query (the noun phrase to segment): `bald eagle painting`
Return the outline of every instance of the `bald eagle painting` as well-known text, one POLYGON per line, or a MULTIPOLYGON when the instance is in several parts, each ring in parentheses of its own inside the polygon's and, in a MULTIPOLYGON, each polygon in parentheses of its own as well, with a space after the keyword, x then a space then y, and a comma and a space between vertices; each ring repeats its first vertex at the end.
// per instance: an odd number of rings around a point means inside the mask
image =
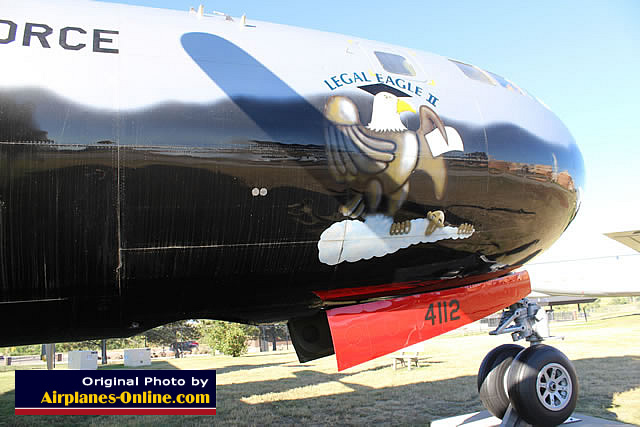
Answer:
POLYGON ((419 107, 420 127, 417 131, 408 130, 399 118, 402 111, 416 112, 410 105, 397 96, 408 96, 397 90, 383 85, 368 85, 378 90, 374 97, 371 121, 366 126, 361 123, 358 109, 354 102, 343 96, 331 96, 325 104, 325 116, 328 122, 325 131, 326 148, 330 172, 339 183, 346 183, 356 196, 340 209, 343 215, 353 218, 378 212, 382 202, 386 197, 386 214, 392 218, 407 198, 409 191, 409 177, 415 169, 426 172, 433 180, 435 197, 441 200, 446 186, 446 165, 442 156, 434 157, 426 136, 435 130, 448 145, 448 131, 452 130, 460 143, 451 149, 462 149, 459 135, 451 128, 445 129, 444 123, 432 109, 424 105, 419 107))
POLYGON ((353 262, 363 259, 383 256, 414 244, 433 242, 444 239, 461 239, 469 237, 475 230, 471 224, 463 224, 458 227, 445 225, 444 211, 429 212, 426 218, 421 218, 395 223, 394 217, 409 195, 409 178, 415 170, 423 171, 431 177, 435 198, 442 199, 445 190, 447 175, 445 159, 439 154, 454 150, 463 150, 463 143, 457 131, 445 125, 432 109, 424 105, 419 107, 420 126, 417 131, 410 130, 401 121, 400 113, 406 111, 417 112, 401 98, 407 95, 394 88, 383 85, 369 85, 363 88, 374 95, 371 119, 367 126, 361 123, 358 108, 352 100, 344 96, 332 96, 326 101, 324 113, 327 123, 325 129, 326 150, 329 170, 337 182, 346 184, 354 197, 340 208, 341 215, 353 219, 335 223, 323 232, 318 244, 320 261, 332 265, 345 261, 353 262))

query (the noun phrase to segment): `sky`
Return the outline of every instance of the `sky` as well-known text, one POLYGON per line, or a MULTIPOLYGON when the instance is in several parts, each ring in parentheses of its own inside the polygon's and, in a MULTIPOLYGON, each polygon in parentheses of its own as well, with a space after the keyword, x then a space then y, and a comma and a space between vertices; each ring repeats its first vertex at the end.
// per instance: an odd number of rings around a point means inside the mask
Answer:
MULTIPOLYGON (((586 185, 581 212, 551 254, 555 259, 634 254, 631 250, 602 236, 602 232, 640 230, 640 11, 640 1, 541 0, 532 2, 492 1, 483 2, 469 0, 373 1, 363 2, 326 0, 321 2, 284 1, 216 0, 204 3, 205 12, 220 11, 232 16, 246 15, 250 19, 304 27, 380 41, 431 52, 470 63, 508 78, 542 100, 568 127, 583 153, 586 170, 586 185)), ((198 6, 197 0, 120 0, 111 2, 184 10, 198 6)))

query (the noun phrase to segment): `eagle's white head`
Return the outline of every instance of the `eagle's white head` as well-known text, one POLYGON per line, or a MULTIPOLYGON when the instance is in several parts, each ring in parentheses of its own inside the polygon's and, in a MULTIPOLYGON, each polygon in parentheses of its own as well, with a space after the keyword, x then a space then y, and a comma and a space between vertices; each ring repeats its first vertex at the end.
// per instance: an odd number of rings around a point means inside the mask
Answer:
POLYGON ((367 126, 368 129, 381 132, 388 131, 403 131, 407 129, 400 119, 400 113, 404 111, 411 111, 415 113, 415 110, 406 102, 394 95, 388 92, 380 92, 375 95, 373 103, 372 117, 370 122, 367 126))

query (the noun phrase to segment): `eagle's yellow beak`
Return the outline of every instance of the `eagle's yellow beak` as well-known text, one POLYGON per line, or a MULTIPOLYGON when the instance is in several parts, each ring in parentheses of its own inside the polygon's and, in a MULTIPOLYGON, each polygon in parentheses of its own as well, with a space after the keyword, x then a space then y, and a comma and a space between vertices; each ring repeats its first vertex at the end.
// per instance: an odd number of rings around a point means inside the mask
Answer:
POLYGON ((401 99, 398 99, 397 106, 397 110, 398 114, 405 111, 410 111, 414 113, 416 112, 410 104, 401 99))

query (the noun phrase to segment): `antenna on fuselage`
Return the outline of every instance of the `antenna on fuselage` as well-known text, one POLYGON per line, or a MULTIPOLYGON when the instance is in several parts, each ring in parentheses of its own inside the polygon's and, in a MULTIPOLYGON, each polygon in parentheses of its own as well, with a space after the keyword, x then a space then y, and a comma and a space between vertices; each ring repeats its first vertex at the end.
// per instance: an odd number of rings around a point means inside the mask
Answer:
POLYGON ((197 10, 193 7, 190 7, 190 8, 189 12, 197 15, 199 18, 204 16, 204 5, 200 4, 197 10))

